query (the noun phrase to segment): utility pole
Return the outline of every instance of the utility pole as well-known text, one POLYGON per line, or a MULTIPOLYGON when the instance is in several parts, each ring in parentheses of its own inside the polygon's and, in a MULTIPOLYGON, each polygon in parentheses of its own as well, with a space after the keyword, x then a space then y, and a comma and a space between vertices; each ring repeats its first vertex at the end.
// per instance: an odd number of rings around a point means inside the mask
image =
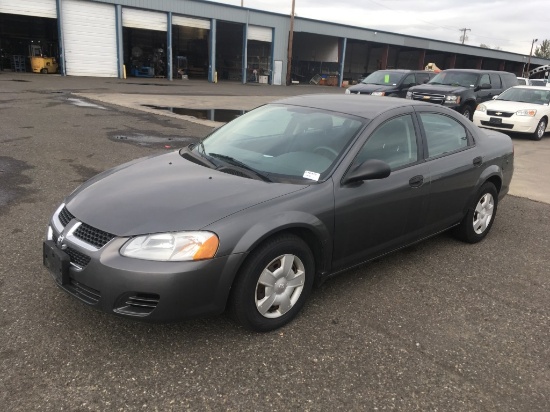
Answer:
POLYGON ((288 60, 287 63, 287 67, 286 84, 289 85, 291 84, 291 75, 292 53, 293 40, 294 24, 295 4, 295 0, 292 0, 292 7, 291 12, 290 27, 288 45, 288 51, 287 56, 288 60))
POLYGON ((529 78, 530 62, 533 50, 534 43, 535 43, 539 40, 537 39, 533 39, 530 53, 527 66, 527 70, 525 74, 525 77, 529 78))
POLYGON ((463 28, 458 30, 463 32, 463 35, 461 36, 462 42, 463 45, 466 39, 466 31, 471 31, 471 29, 467 28, 463 28))

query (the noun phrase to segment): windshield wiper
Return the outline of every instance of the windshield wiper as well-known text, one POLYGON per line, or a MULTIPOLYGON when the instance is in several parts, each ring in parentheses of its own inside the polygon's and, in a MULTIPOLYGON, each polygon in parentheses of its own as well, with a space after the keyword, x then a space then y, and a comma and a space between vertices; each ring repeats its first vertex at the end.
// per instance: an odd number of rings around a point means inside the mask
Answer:
POLYGON ((198 146, 203 148, 203 153, 201 153, 200 147, 195 153, 192 149, 197 145, 193 144, 183 148, 180 151, 180 156, 185 157, 183 151, 185 154, 193 157, 195 163, 199 162, 208 167, 212 168, 216 168, 219 166, 210 159, 204 150, 204 146, 202 146, 202 141, 200 146, 198 146))
POLYGON ((220 159, 231 165, 239 167, 252 172, 263 180, 267 182, 273 182, 265 175, 246 164, 232 157, 223 154, 213 153, 209 153, 209 156, 220 159))

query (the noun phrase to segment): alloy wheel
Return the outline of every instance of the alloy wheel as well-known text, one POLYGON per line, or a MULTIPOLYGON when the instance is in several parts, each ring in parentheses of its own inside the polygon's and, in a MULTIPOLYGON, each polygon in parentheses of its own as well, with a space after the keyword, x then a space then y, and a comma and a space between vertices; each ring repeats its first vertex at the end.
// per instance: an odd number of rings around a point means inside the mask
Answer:
POLYGON ((476 234, 482 234, 486 230, 490 223, 493 216, 494 210, 494 199, 491 193, 485 193, 480 199, 476 206, 475 211, 473 217, 473 227, 476 234))

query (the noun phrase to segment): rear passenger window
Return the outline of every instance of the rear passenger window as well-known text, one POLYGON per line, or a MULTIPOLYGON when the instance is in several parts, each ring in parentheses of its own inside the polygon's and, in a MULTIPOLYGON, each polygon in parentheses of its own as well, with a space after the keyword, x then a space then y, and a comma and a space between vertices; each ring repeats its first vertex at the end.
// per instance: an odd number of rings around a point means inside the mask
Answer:
POLYGON ((500 76, 497 74, 490 74, 490 76, 492 87, 493 88, 499 89, 502 88, 502 84, 500 76))
POLYGON ((429 74, 425 73, 417 73, 416 76, 416 80, 419 85, 426 83, 430 80, 430 78, 429 74))
POLYGON ((420 113, 420 118, 425 132, 428 149, 428 156, 431 158, 463 149, 468 146, 468 142, 467 133, 465 129, 459 122, 452 118, 444 115, 433 113, 420 113))

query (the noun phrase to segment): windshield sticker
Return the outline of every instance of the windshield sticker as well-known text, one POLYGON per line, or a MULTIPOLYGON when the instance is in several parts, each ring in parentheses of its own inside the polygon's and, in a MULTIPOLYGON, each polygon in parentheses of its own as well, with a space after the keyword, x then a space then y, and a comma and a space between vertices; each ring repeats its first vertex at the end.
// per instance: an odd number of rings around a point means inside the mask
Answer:
POLYGON ((390 79, 390 75, 388 74, 387 73, 384 77, 384 81, 385 83, 389 83, 390 79))
POLYGON ((320 177, 320 174, 318 173, 313 172, 309 171, 305 171, 303 177, 304 178, 316 181, 318 181, 320 177))

